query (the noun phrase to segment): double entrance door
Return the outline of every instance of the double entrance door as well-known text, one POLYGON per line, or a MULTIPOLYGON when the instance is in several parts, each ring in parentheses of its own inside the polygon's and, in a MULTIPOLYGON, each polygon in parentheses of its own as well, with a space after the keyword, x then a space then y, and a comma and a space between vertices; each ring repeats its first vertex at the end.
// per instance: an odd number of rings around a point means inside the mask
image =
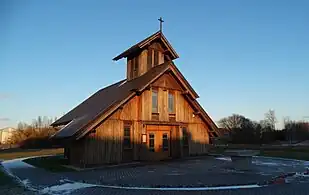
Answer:
POLYGON ((147 127, 147 139, 148 159, 151 160, 161 160, 170 158, 171 154, 171 137, 172 127, 170 126, 150 125, 148 126, 147 127))

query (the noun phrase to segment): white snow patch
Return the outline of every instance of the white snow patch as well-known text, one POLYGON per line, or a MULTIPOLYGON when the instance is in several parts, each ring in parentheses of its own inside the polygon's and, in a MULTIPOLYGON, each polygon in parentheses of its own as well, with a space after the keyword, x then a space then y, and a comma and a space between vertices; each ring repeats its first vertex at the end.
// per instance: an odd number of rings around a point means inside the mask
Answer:
POLYGON ((257 165, 261 165, 274 166, 286 166, 286 164, 273 162, 265 162, 257 161, 253 161, 252 163, 257 165))
POLYGON ((93 187, 98 185, 75 182, 76 183, 67 183, 59 185, 51 186, 52 187, 47 187, 39 191, 40 194, 70 194, 72 191, 84 188, 93 187))
POLYGON ((30 182, 29 179, 24 179, 26 180, 21 180, 21 183, 25 186, 29 186, 30 182))
POLYGON ((294 159, 285 158, 275 157, 259 156, 254 156, 254 158, 264 159, 268 159, 279 160, 286 161, 292 164, 302 164, 306 166, 306 165, 309 166, 309 161, 300 160, 294 159))
POLYGON ((298 172, 293 176, 296 177, 309 177, 309 174, 302 173, 298 173, 298 172))
POLYGON ((219 190, 236 189, 240 189, 257 188, 262 187, 264 186, 254 185, 242 185, 228 186, 208 187, 200 187, 194 188, 188 187, 178 187, 180 188, 174 187, 153 187, 155 188, 149 187, 125 187, 121 186, 101 185, 89 184, 85 183, 76 182, 72 183, 66 183, 64 184, 47 187, 39 191, 40 194, 50 194, 54 195, 63 194, 69 194, 75 190, 91 187, 100 187, 114 189, 136 190, 147 190, 168 191, 204 191, 219 190))
MULTIPOLYGON (((258 165, 275 166, 293 166, 302 164, 309 167, 309 161, 305 161, 292 159, 279 158, 275 157, 258 157, 254 156, 252 163, 258 165), (263 162, 263 160, 259 160, 262 159, 272 159, 275 161, 271 162, 266 162, 268 161, 263 162), (260 158, 259 159, 255 159, 258 158, 260 158), (277 161, 280 160, 282 161, 277 161)), ((222 156, 224 157, 216 157, 215 159, 219 160, 228 161, 232 161, 230 157, 226 156, 222 156)))
POLYGON ((216 157, 218 158, 214 158, 218 160, 231 161, 231 158, 229 157, 216 157))

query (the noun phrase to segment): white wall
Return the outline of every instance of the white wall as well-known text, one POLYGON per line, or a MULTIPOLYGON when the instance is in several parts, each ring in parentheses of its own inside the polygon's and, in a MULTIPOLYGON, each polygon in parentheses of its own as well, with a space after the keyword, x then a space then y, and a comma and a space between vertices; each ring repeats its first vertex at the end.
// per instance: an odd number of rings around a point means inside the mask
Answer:
POLYGON ((5 144, 12 135, 12 133, 16 130, 13 128, 9 128, 11 127, 8 128, 0 129, 0 142, 1 144, 5 144))

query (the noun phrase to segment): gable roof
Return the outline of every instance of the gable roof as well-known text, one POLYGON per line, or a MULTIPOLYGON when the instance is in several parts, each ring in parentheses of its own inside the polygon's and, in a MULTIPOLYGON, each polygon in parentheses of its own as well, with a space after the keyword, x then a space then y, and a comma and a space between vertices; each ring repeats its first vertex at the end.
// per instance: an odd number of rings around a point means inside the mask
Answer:
MULTIPOLYGON (((87 125, 94 121, 100 122, 97 119, 105 113, 108 113, 118 108, 124 104, 126 99, 134 97, 137 92, 141 92, 162 75, 168 71, 172 72, 175 77, 181 80, 181 85, 191 93, 189 94, 195 94, 194 90, 179 71, 174 64, 170 61, 157 66, 153 68, 141 76, 129 81, 122 80, 98 91, 72 110, 52 124, 52 126, 66 125, 52 136, 54 138, 66 138, 74 136, 78 139, 86 135, 89 130, 92 130, 87 125)), ((211 132, 217 131, 217 127, 213 120, 209 116, 198 102, 195 96, 191 96, 187 98, 196 111, 198 111, 200 116, 209 126, 211 132)), ((100 117, 100 121, 105 120, 100 117)))
POLYGON ((181 79, 178 81, 183 82, 184 82, 183 84, 187 86, 189 90, 188 92, 190 92, 192 96, 192 97, 196 98, 200 97, 199 96, 190 84, 185 78, 183 75, 172 61, 170 65, 172 69, 173 71, 174 69, 174 73, 181 79))
POLYGON ((175 50, 173 48, 164 35, 161 31, 158 31, 140 42, 134 45, 120 54, 114 58, 112 59, 116 61, 123 58, 127 57, 131 54, 147 46, 152 42, 155 40, 159 39, 166 47, 166 49, 167 47, 169 54, 170 52, 171 60, 173 60, 179 57, 175 50))
POLYGON ((169 62, 157 66, 153 68, 141 76, 129 81, 123 80, 102 89, 97 92, 91 96, 79 105, 50 125, 56 127, 54 126, 66 125, 60 130, 55 134, 51 137, 57 138, 61 138, 70 137, 74 135, 92 121, 96 119, 100 115, 117 105, 124 99, 142 89, 150 82, 159 75, 163 73, 167 70, 169 66, 169 62))

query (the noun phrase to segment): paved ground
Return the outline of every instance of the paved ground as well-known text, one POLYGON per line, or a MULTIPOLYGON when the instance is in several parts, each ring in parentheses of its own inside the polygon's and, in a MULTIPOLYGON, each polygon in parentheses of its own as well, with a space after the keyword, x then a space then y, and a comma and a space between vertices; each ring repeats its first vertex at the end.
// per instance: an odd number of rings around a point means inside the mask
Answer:
POLYGON ((237 171, 232 168, 231 163, 228 158, 218 158, 209 157, 194 160, 167 162, 131 168, 123 168, 77 172, 63 173, 59 174, 48 172, 42 169, 33 167, 19 161, 5 164, 4 165, 11 173, 15 175, 24 183, 38 193, 46 192, 53 194, 74 194, 78 195, 91 194, 155 194, 216 194, 220 195, 231 194, 261 194, 265 195, 270 194, 309 194, 309 177, 296 177, 294 176, 290 178, 290 184, 270 185, 272 186, 250 189, 241 189, 209 191, 198 192, 194 191, 189 192, 163 191, 130 190, 118 189, 110 189, 87 184, 111 185, 128 186, 153 187, 196 187, 215 186, 245 184, 261 183, 267 181, 276 176, 291 172, 305 172, 307 164, 301 161, 279 160, 275 160, 267 158, 254 158, 254 169, 247 171, 237 171), (67 190, 68 188, 81 187, 83 184, 85 188, 74 190, 67 190), (73 181, 80 182, 75 184, 73 181))
POLYGON ((306 170, 306 166, 297 161, 290 162, 290 161, 277 160, 277 161, 266 158, 258 158, 254 159, 254 168, 249 171, 238 171, 234 169, 231 163, 227 158, 219 159, 221 160, 211 157, 206 158, 177 162, 163 162, 165 163, 132 168, 121 168, 114 170, 101 170, 87 171, 82 174, 78 172, 74 172, 66 174, 66 177, 70 180, 89 183, 108 185, 133 186, 148 187, 200 187, 211 186, 234 185, 252 184, 263 183, 270 180, 276 176, 291 172, 302 172, 306 170))

